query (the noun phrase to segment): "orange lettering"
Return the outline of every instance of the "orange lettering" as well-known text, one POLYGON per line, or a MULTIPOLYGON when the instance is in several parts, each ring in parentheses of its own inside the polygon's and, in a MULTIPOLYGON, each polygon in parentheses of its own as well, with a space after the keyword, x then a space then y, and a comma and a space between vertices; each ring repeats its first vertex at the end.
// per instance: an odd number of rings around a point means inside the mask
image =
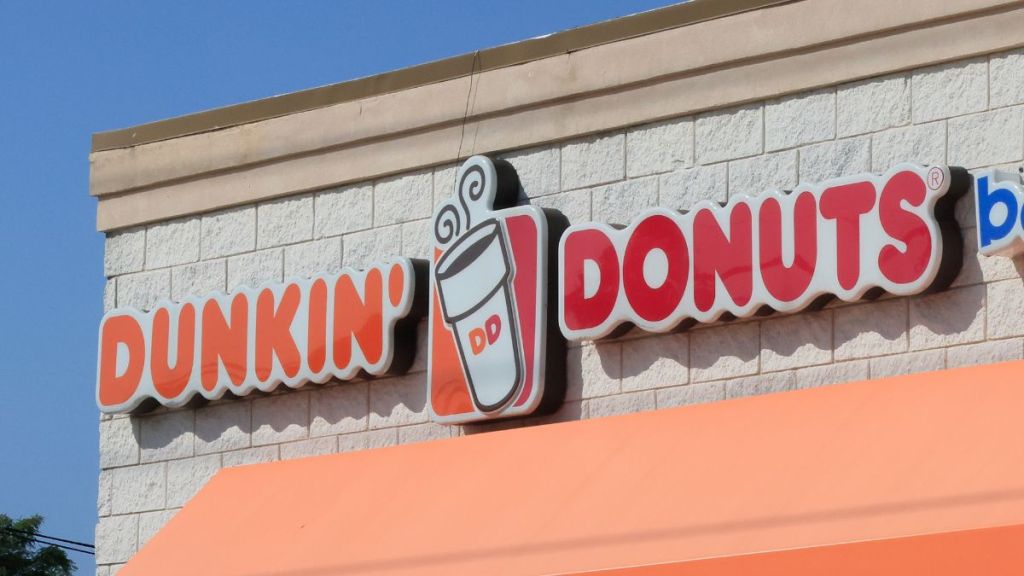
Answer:
POLYGON ((311 372, 317 373, 324 369, 326 361, 327 301, 327 284, 323 279, 318 279, 310 286, 308 324, 308 364, 311 372))
POLYGON ((194 359, 194 345, 196 316, 194 306, 186 303, 178 312, 176 364, 173 368, 169 366, 170 338, 170 312, 165 308, 161 308, 156 311, 153 319, 151 372, 155 390, 164 398, 176 398, 184 391, 192 375, 194 359))
POLYGON ((122 404, 130 400, 140 384, 144 366, 145 344, 143 330, 135 318, 125 315, 109 317, 103 325, 101 337, 101 349, 99 375, 99 388, 98 395, 100 404, 104 406, 114 406, 122 404), (118 361, 119 349, 122 345, 126 348, 128 356, 126 367, 122 374, 118 375, 118 361))
POLYGON ((478 355, 483 351, 486 346, 487 340, 483 329, 479 328, 474 328, 469 333, 469 338, 473 355, 478 355))
POLYGON ((201 384, 207 390, 212 392, 218 381, 220 362, 224 366, 232 383, 237 386, 242 384, 246 375, 247 363, 248 302, 244 292, 235 295, 231 302, 231 321, 229 325, 217 301, 212 299, 206 302, 203 309, 201 355, 201 384))
POLYGON ((354 337, 363 353, 367 363, 371 365, 379 362, 383 353, 383 280, 380 270, 373 268, 366 273, 364 288, 364 298, 360 298, 352 279, 348 274, 340 276, 335 287, 335 302, 333 323, 334 331, 333 346, 335 366, 339 369, 346 369, 352 361, 352 341, 354 337))
POLYGON ((285 289, 276 308, 274 304, 274 293, 267 288, 260 292, 257 302, 256 319, 255 366, 257 378, 261 381, 268 381, 273 367, 273 356, 277 356, 287 377, 294 377, 300 369, 301 359, 299 351, 290 329, 300 302, 300 288, 295 284, 289 284, 285 289))
POLYGON ((400 305, 404 291, 404 281, 405 277, 403 269, 399 264, 394 264, 391 268, 388 279, 388 285, 389 299, 392 306, 396 308, 400 305))

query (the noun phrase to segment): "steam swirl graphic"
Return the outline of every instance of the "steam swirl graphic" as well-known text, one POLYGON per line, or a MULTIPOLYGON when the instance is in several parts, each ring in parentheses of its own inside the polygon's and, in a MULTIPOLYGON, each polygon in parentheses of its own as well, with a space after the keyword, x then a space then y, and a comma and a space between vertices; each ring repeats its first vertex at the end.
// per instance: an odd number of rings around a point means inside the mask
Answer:
POLYGON ((497 187, 497 175, 493 162, 485 156, 474 156, 467 160, 459 170, 454 197, 440 205, 434 214, 433 230, 435 241, 438 247, 444 248, 477 223, 489 215, 497 187))
POLYGON ((463 229, 461 225, 459 211, 454 204, 449 202, 442 205, 435 216, 434 221, 434 233, 437 244, 444 247, 462 233, 463 229))
POLYGON ((486 187, 489 183, 485 172, 482 166, 478 164, 474 164, 467 167, 462 174, 458 186, 458 198, 466 216, 466 221, 465 225, 466 229, 472 227, 472 223, 471 206, 476 205, 482 197, 486 187))

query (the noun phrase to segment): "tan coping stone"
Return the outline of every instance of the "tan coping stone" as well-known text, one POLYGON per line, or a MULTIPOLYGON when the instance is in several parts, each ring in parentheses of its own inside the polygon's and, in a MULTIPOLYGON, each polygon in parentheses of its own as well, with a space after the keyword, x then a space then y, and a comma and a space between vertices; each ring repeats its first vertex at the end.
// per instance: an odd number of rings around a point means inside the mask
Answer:
POLYGON ((1024 22, 1024 7, 1012 2, 909 0, 895 9, 889 1, 864 0, 875 7, 832 0, 812 0, 768 8, 630 39, 481 74, 476 81, 475 105, 463 127, 467 77, 233 128, 92 155, 91 193, 100 197, 98 228, 108 230, 354 182, 447 163, 462 155, 521 148, 797 92, 1018 47, 1024 43, 1018 31, 1024 22), (740 27, 755 33, 729 34, 744 41, 725 43, 706 41, 740 27), (425 98, 435 103, 458 101, 461 105, 420 107, 425 98))

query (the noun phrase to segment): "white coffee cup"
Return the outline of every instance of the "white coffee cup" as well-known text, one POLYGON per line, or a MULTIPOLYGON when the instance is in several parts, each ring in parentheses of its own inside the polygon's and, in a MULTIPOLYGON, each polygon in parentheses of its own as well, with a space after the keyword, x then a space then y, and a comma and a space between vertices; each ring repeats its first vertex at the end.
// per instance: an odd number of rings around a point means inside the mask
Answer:
POLYGON ((453 328, 461 361, 475 407, 484 412, 490 412, 505 406, 520 388, 524 374, 511 281, 513 271, 504 230, 497 219, 489 219, 469 230, 455 241, 438 260, 434 274, 444 320, 453 328))

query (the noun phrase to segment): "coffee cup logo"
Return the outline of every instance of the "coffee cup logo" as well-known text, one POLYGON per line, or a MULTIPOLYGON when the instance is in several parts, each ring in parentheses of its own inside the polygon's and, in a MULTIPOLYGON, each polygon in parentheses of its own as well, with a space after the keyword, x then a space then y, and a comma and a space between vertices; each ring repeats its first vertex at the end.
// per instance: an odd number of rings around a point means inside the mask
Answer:
POLYGON ((564 217, 530 206, 515 206, 519 188, 518 178, 510 163, 477 155, 466 161, 457 174, 453 197, 437 207, 432 226, 434 250, 431 278, 430 347, 428 369, 430 408, 435 421, 457 423, 533 413, 546 406, 557 406, 565 386, 545 387, 545 374, 564 363, 564 352, 549 354, 548 345, 562 343, 560 337, 549 335, 547 307, 549 229, 564 229, 564 217))
POLYGON ((469 231, 455 242, 436 264, 435 279, 445 322, 453 327, 460 356, 474 404, 480 411, 489 412, 503 407, 520 387, 523 373, 521 351, 515 329, 501 330, 502 325, 515 328, 515 305, 511 287, 512 265, 508 257, 507 241, 499 220, 490 218, 469 231))

